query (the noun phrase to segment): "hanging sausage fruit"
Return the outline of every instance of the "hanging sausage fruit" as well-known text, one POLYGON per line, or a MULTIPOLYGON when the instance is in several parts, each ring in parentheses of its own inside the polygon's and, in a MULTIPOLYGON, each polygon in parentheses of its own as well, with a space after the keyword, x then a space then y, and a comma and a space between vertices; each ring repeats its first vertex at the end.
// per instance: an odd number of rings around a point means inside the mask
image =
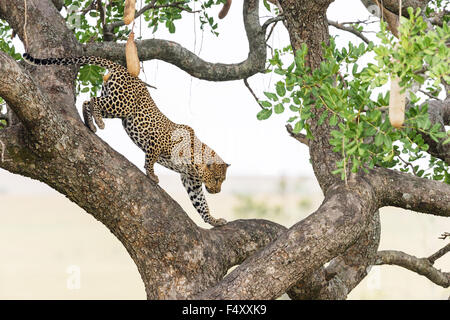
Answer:
POLYGON ((134 41, 134 32, 130 32, 126 45, 126 60, 128 72, 134 77, 138 77, 140 70, 140 64, 138 56, 137 49, 136 45, 134 41))
POLYGON ((125 3, 124 13, 123 20, 126 25, 127 25, 134 21, 135 13, 135 0, 126 0, 125 3))

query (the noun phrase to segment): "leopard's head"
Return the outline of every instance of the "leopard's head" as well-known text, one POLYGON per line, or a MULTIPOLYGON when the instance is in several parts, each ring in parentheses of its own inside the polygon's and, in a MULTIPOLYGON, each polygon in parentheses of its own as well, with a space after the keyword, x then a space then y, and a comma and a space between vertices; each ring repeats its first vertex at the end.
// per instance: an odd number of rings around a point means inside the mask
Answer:
POLYGON ((207 191, 212 194, 217 193, 221 191, 221 186, 223 182, 226 178, 226 173, 227 169, 230 165, 223 162, 213 162, 207 164, 203 166, 202 175, 202 181, 205 185, 207 191))

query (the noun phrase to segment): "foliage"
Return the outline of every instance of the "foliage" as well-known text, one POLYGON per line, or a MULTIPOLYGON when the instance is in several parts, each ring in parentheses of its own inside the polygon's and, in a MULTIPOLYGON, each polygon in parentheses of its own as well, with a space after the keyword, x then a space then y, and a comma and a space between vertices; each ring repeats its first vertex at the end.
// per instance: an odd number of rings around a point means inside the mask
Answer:
POLYGON ((378 34, 382 44, 376 46, 372 43, 355 46, 350 42, 347 48, 337 49, 333 38, 328 46, 324 46, 324 60, 319 68, 312 71, 304 64, 308 49, 305 45, 295 53, 294 61, 286 68, 282 62, 281 55, 292 52, 290 47, 275 51, 269 62, 274 72, 283 77, 275 86, 275 92, 263 92, 267 99, 259 102, 263 108, 257 115, 258 120, 268 119, 273 113, 280 114, 289 109, 292 114, 288 121, 294 123, 294 133, 305 132, 308 138, 313 139, 309 123, 315 115, 313 108, 319 109, 318 126, 327 125, 331 127, 330 143, 341 158, 334 173, 341 174, 342 179, 346 180, 350 172, 356 172, 361 169, 365 171, 376 166, 391 168, 396 167, 403 171, 409 171, 418 176, 441 180, 450 183, 449 167, 441 160, 431 157, 426 169, 421 167, 419 160, 425 158, 425 154, 429 147, 424 141, 422 134, 428 135, 436 142, 448 136, 438 124, 432 125, 428 115, 428 105, 422 103, 420 98, 411 92, 405 123, 401 129, 396 129, 390 125, 386 107, 389 103, 389 92, 381 93, 374 97, 376 91, 381 91, 381 87, 387 83, 390 75, 395 75, 401 79, 401 85, 406 91, 416 82, 423 86, 429 95, 437 96, 441 89, 441 82, 450 83, 449 68, 449 49, 446 44, 450 37, 448 24, 428 30, 419 10, 415 12, 409 7, 409 19, 402 18, 399 41, 395 41, 393 37, 386 29, 386 25, 381 22, 381 30, 378 34), (359 60, 369 54, 374 54, 377 64, 370 63, 362 69, 358 64, 359 60))
MULTIPOLYGON (((65 18, 69 26, 73 31, 77 39, 81 43, 93 42, 94 41, 100 42, 104 41, 104 25, 108 25, 113 23, 122 21, 124 8, 124 0, 114 0, 102 5, 105 14, 103 20, 101 12, 97 5, 92 6, 93 0, 65 0, 66 13, 65 18)), ((223 4, 226 0, 210 0, 206 1, 194 0, 181 0, 177 1, 169 0, 157 0, 155 4, 158 8, 147 10, 142 16, 147 26, 155 33, 162 24, 170 33, 175 33, 176 29, 176 21, 182 19, 182 12, 191 12, 199 10, 198 14, 198 18, 200 22, 200 27, 203 31, 207 25, 213 34, 220 35, 217 31, 218 26, 213 17, 208 14, 208 10, 214 6, 223 4), (200 2, 200 9, 196 8, 200 2)), ((87 65, 80 68, 79 81, 77 88, 78 92, 90 92, 92 97, 97 95, 97 91, 101 89, 103 70, 97 66, 87 65)), ((125 40, 130 31, 130 26, 123 25, 114 28, 112 31, 115 40, 125 40)), ((141 2, 137 1, 137 12, 142 7, 151 3, 151 0, 142 0, 141 2)))

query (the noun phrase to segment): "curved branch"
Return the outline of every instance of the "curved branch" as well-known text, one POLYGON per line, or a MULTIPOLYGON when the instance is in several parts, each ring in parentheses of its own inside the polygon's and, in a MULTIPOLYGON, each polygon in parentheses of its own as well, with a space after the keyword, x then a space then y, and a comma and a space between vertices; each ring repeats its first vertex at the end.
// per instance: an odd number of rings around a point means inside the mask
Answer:
POLYGON ((347 298, 348 293, 364 279, 371 267, 375 262, 380 239, 381 229, 379 213, 378 210, 373 216, 370 223, 365 229, 357 241, 343 254, 333 259, 326 268, 321 268, 305 279, 303 279, 288 291, 288 295, 293 299, 322 300, 342 300, 347 298))
MULTIPOLYGON (((66 196, 101 222, 122 242, 137 266, 145 285, 148 299, 168 299, 183 298, 205 290, 219 281, 231 266, 242 261, 262 246, 274 240, 285 229, 277 224, 265 221, 242 221, 232 222, 220 229, 205 230, 196 226, 179 205, 132 164, 86 128, 82 122, 69 111, 73 109, 75 114, 73 81, 76 69, 57 66, 44 68, 30 67, 33 78, 10 57, 0 51, 0 94, 19 117, 20 124, 0 130, 1 148, 5 158, 0 163, 0 167, 14 173, 26 176, 43 182, 66 196), (57 98, 61 94, 66 98, 57 98)), ((66 25, 60 23, 59 14, 50 1, 28 0, 30 50, 43 53, 63 51, 62 55, 75 55, 79 47, 70 40, 74 35, 58 28, 66 25), (54 25, 55 33, 41 31, 54 29, 49 27, 54 25)), ((21 33, 21 24, 23 20, 23 1, 16 1, 10 10, 0 1, 0 14, 21 33)))
POLYGON ((450 217, 450 185, 444 183, 417 177, 410 174, 405 173, 382 168, 377 168, 373 173, 373 184, 376 189, 382 206, 394 206, 419 212, 445 217, 450 217))
POLYGON ((447 289, 450 285, 450 273, 443 272, 435 268, 430 261, 426 258, 418 258, 400 251, 388 250, 386 251, 380 251, 377 258, 376 265, 382 265, 387 264, 400 266, 404 268, 419 274, 427 278, 434 283, 447 289))
POLYGON ((364 180, 360 180, 349 187, 338 185, 330 188, 322 205, 316 212, 293 226, 286 232, 282 234, 272 243, 249 258, 222 280, 219 284, 196 297, 200 299, 273 299, 278 297, 301 279, 303 279, 336 256, 343 253, 359 238, 361 233, 367 226, 371 217, 376 210, 374 195, 370 186, 364 180))
MULTIPOLYGON (((194 77, 205 80, 214 81, 227 81, 247 78, 259 72, 264 71, 266 58, 265 33, 261 27, 259 21, 259 0, 245 0, 243 9, 244 23, 249 45, 249 53, 248 57, 245 61, 234 64, 212 63, 205 61, 192 52, 183 47, 178 43, 166 40, 154 39, 149 39, 136 42, 138 50, 138 54, 141 61, 157 59, 170 63, 185 71, 194 77)), ((125 60, 125 44, 121 44, 110 42, 104 42, 102 43, 93 43, 84 45, 84 55, 100 56, 115 61, 123 63, 125 60)))
POLYGON ((309 146, 310 141, 305 134, 299 133, 295 133, 291 125, 289 124, 285 125, 286 129, 287 130, 291 137, 304 144, 307 146, 309 146))
POLYGON ((0 51, 0 95, 14 112, 22 123, 27 129, 27 131, 36 137, 36 142, 41 140, 37 137, 48 136, 43 142, 48 146, 54 146, 57 142, 58 136, 51 124, 62 120, 58 114, 51 109, 47 108, 48 101, 42 93, 29 74, 23 70, 15 60, 5 53, 0 51))

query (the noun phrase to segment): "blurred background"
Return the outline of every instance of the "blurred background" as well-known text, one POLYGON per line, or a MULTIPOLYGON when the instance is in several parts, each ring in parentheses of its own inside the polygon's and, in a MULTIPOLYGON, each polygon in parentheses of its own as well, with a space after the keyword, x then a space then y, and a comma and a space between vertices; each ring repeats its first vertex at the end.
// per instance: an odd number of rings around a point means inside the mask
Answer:
MULTIPOLYGON (((150 91, 159 108, 173 121, 190 125, 194 128, 198 137, 210 146, 227 162, 232 163, 221 193, 214 195, 206 194, 212 215, 230 220, 242 218, 262 218, 274 221, 288 227, 315 211, 323 199, 321 191, 313 175, 307 148, 288 136, 284 126, 290 114, 276 115, 265 121, 258 121, 256 117, 259 107, 242 81, 215 83, 195 79, 172 65, 159 61, 144 62, 144 70, 140 78, 158 88, 150 91)), ((145 290, 136 267, 121 244, 103 225, 62 195, 39 182, 0 170, 0 299, 145 299, 145 290)), ((234 63, 247 59, 248 47, 242 20, 242 5, 234 1, 228 16, 219 23, 219 39, 206 30, 201 32, 197 18, 192 14, 176 24, 177 32, 172 36, 162 28, 155 36, 145 29, 139 32, 143 38, 166 38, 178 42, 207 61, 234 63)), ((447 243, 437 237, 450 229, 450 220, 394 208, 382 208, 381 213, 382 231, 380 249, 400 250, 419 257, 429 256, 447 243)), ((450 295, 450 289, 444 289, 415 273, 393 266, 372 267, 368 277, 350 294, 349 299, 447 299, 450 295)), ((144 153, 126 136, 119 119, 107 119, 105 130, 96 131, 99 136, 143 171, 144 153)), ((185 210, 196 223, 208 229, 191 204, 178 175, 157 165, 155 169, 161 185, 185 210)), ((336 0, 329 9, 328 15, 330 19, 341 22, 367 19, 370 15, 358 0, 336 0)), ((263 91, 273 91, 276 74, 254 75, 248 80, 257 96, 263 98, 263 91)), ((280 22, 269 42, 272 48, 280 48, 290 43, 286 31, 280 22)), ((337 36, 337 45, 346 45, 348 41, 358 44, 361 40, 330 28, 331 33, 337 36)), ((450 254, 437 261, 436 266, 450 271, 450 254)), ((90 97, 81 94, 76 101, 79 111, 83 101, 90 97)), ((261 4, 261 16, 264 21, 270 15, 261 4)), ((372 24, 375 31, 379 24, 372 24)))

